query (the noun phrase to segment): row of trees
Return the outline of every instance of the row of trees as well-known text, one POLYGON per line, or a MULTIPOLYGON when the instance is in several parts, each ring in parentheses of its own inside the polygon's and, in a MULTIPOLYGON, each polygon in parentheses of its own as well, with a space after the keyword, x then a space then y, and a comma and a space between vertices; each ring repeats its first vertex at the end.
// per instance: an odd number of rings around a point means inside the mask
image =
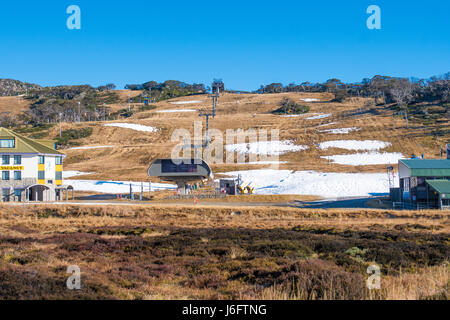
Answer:
POLYGON ((348 97, 373 97, 377 103, 390 103, 407 104, 412 102, 433 101, 444 104, 449 102, 450 94, 450 72, 441 76, 428 79, 412 79, 383 76, 377 75, 370 79, 367 78, 358 83, 345 83, 338 79, 334 78, 329 80, 324 83, 314 83, 304 82, 298 85, 292 83, 284 87, 281 83, 273 83, 265 86, 261 86, 256 92, 261 94, 268 93, 295 92, 329 92, 335 94, 336 100, 341 101, 348 97))
POLYGON ((161 83, 155 81, 151 81, 141 84, 127 84, 124 89, 135 90, 142 90, 143 92, 139 95, 133 98, 133 102, 141 102, 148 98, 149 100, 154 102, 189 95, 202 94, 206 93, 209 89, 203 84, 189 84, 184 82, 173 80, 168 80, 161 83))
POLYGON ((95 121, 105 119, 109 113, 109 111, 105 104, 115 103, 119 101, 119 96, 115 93, 110 91, 116 87, 112 84, 95 88, 88 85, 47 87, 39 90, 32 90, 26 98, 32 101, 29 109, 21 115, 21 120, 26 123, 37 124, 41 123, 70 122, 95 121))

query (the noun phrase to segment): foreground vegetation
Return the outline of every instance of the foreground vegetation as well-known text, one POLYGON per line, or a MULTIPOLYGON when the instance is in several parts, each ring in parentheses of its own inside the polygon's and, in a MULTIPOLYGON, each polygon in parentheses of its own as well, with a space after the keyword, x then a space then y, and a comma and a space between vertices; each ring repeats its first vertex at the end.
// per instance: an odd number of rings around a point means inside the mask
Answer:
POLYGON ((449 268, 448 263, 450 251, 449 212, 391 212, 364 210, 314 210, 251 208, 219 208, 168 206, 105 207, 49 206, 1 207, 0 227, 0 298, 13 299, 211 299, 448 299, 450 295, 449 268), (369 291, 366 286, 366 267, 375 263, 381 267, 381 290, 369 291), (67 268, 71 265, 79 265, 82 273, 82 289, 77 291, 66 290, 67 268))

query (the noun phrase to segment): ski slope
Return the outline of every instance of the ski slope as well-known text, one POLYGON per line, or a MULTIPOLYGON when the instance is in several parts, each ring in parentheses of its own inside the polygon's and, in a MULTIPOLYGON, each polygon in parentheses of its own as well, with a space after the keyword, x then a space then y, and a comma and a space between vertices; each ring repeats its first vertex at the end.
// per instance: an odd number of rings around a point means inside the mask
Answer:
POLYGON ((400 153, 385 153, 373 152, 367 153, 361 153, 341 155, 324 156, 320 158, 323 158, 329 160, 334 163, 344 165, 361 166, 368 165, 391 164, 397 164, 399 160, 406 158, 400 153))
POLYGON ((371 140, 336 140, 334 141, 329 141, 320 143, 319 148, 325 150, 331 148, 336 148, 350 150, 364 150, 373 151, 383 149, 391 146, 391 143, 381 141, 371 140))
POLYGON ((297 152, 302 151, 308 149, 308 147, 303 145, 295 145, 293 141, 289 140, 284 140, 282 141, 262 141, 250 143, 245 143, 229 145, 226 146, 226 150, 229 152, 236 152, 244 154, 270 155, 276 155, 274 156, 285 154, 289 152, 297 152))
POLYGON ((107 123, 109 124, 104 124, 104 126, 109 127, 117 127, 122 128, 129 129, 142 132, 156 132, 159 130, 156 128, 151 126, 147 126, 138 124, 126 123, 107 123))
POLYGON ((314 195, 326 198, 333 198, 350 197, 367 196, 385 194, 389 194, 389 186, 387 174, 383 173, 326 173, 311 171, 298 171, 282 170, 265 169, 261 170, 236 171, 223 174, 237 178, 239 174, 243 181, 254 184, 256 194, 284 194, 307 195, 314 195))

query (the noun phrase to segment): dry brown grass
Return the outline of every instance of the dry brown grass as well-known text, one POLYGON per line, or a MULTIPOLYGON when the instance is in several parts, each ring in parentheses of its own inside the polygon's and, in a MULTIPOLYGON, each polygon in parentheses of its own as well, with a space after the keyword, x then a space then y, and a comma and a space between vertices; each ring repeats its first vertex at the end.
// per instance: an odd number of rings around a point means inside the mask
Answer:
POLYGON ((153 299, 426 299, 448 299, 449 259, 450 212, 424 211, 344 210, 312 210, 288 208, 191 206, 178 204, 166 205, 154 205, 141 206, 58 206, 54 205, 0 206, 0 298, 55 298, 59 299, 88 298, 153 299), (79 265, 83 273, 83 291, 76 293, 64 291, 65 271, 68 265, 79 265), (382 291, 370 292, 365 289, 365 268, 375 261, 382 266, 382 291), (346 250, 353 247, 367 250, 369 256, 351 257, 345 254, 346 250), (40 281, 41 285, 33 286, 34 281, 40 281), (238 210, 241 215, 231 215, 238 210))
POLYGON ((31 103, 29 100, 26 100, 22 97, 13 96, 11 97, 5 96, 7 97, 0 97, 0 113, 7 112, 11 113, 13 115, 17 115, 28 109, 31 103))
MULTIPOLYGON (((404 121, 397 119, 393 129, 392 111, 379 107, 374 108, 376 112, 352 116, 345 115, 347 112, 356 111, 363 107, 367 100, 354 98, 342 103, 330 102, 332 95, 325 93, 284 93, 266 95, 246 94, 226 94, 220 97, 216 118, 211 120, 211 126, 224 132, 228 129, 280 129, 280 139, 290 139, 296 143, 309 146, 309 150, 282 155, 279 160, 289 162, 279 166, 280 169, 299 170, 313 170, 325 172, 384 172, 385 165, 357 166, 345 166, 327 162, 322 156, 350 153, 344 150, 332 149, 327 151, 318 149, 312 144, 323 141, 344 139, 367 140, 379 140, 393 143, 385 152, 400 152, 407 156, 413 153, 418 154, 424 153, 427 158, 439 157, 440 144, 447 142, 448 137, 435 137, 431 133, 436 127, 411 123, 410 129, 406 129, 404 121), (318 120, 305 120, 301 117, 295 118, 287 118, 270 114, 285 96, 311 107, 311 112, 320 113, 332 113, 332 117, 318 120), (344 135, 317 132, 317 125, 334 122, 338 124, 318 129, 358 127, 362 130, 344 135), (320 102, 305 103, 302 98, 318 98, 320 102)), ((157 109, 138 113, 129 119, 118 120, 118 122, 129 122, 156 127, 162 129, 156 133, 139 132, 128 129, 112 127, 104 127, 102 122, 78 124, 63 124, 63 130, 75 127, 93 126, 93 135, 78 142, 84 145, 111 145, 115 148, 83 150, 66 150, 67 156, 65 169, 94 172, 92 179, 138 180, 147 181, 146 170, 151 162, 157 158, 169 157, 173 146, 178 143, 169 141, 174 129, 184 128, 193 133, 193 121, 201 121, 196 112, 188 113, 157 113, 157 111, 171 109, 185 109, 210 108, 210 99, 205 95, 178 98, 156 103, 157 109), (202 100, 199 104, 174 105, 173 101, 202 100)), ((235 165, 219 164, 211 166, 215 173, 221 172, 263 168, 270 167, 266 165, 235 165)), ((121 100, 117 105, 111 106, 115 110, 123 107, 128 97, 128 93, 135 95, 139 93, 125 90, 117 90, 121 100)), ((49 138, 56 138, 60 129, 56 126, 49 133, 49 138)))

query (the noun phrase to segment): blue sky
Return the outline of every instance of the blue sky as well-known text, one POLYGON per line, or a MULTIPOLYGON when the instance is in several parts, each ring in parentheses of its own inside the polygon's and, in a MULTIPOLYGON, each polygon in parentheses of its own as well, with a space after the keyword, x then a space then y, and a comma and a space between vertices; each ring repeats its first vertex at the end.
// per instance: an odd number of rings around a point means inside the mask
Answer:
POLYGON ((209 84, 213 78, 222 78, 229 89, 256 90, 261 84, 311 81, 320 83, 336 76, 347 83, 378 74, 407 77, 425 77, 450 71, 450 25, 448 21, 450 2, 441 0, 388 0, 304 1, 300 0, 258 1, 249 0, 205 1, 171 1, 135 0, 131 1, 77 0, 0 1, 0 78, 11 78, 43 85, 74 84, 90 84, 96 86, 107 83, 115 83, 120 89, 127 83, 141 83, 151 80, 162 81, 170 79, 209 84), (374 4, 381 8, 382 30, 370 30, 366 27, 367 7, 374 4), (70 5, 78 5, 81 9, 82 30, 68 30, 66 8, 70 5))

